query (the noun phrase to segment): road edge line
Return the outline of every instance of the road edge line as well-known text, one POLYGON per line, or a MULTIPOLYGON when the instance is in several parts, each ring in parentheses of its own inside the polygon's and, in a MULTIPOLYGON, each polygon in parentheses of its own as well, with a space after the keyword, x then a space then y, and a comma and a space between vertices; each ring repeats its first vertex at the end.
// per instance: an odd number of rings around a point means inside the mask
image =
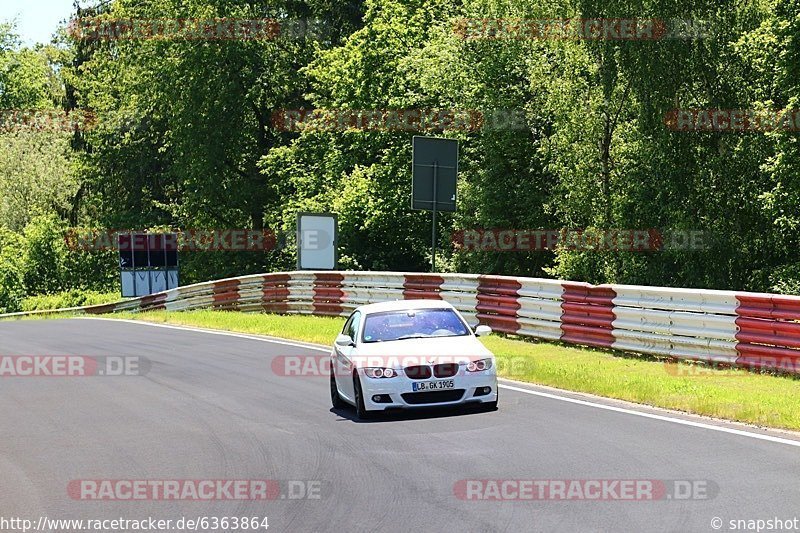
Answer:
MULTIPOLYGON (((798 447, 800 447, 800 441, 764 434, 708 423, 652 413, 569 397, 556 394, 533 390, 503 383, 499 383, 499 387, 504 389, 522 393, 575 404, 595 408, 693 427, 715 431, 798 447)), ((262 335, 252 335, 241 333, 187 326, 157 323, 141 320, 121 319, 94 317, 73 317, 77 320, 100 320, 121 322, 210 334, 220 335, 311 349, 326 352, 330 350, 322 345, 289 340, 262 335)), ((676 414, 702 418, 702 415, 677 412, 676 414)), ((585 394, 579 392, 563 390, 567 394, 585 394)), ((643 408, 664 409, 656 406, 643 406, 643 408)), ((741 424, 735 421, 726 421, 724 423, 741 424)), ((612 398, 608 398, 609 401, 625 401, 612 398)), ((498 378, 502 381, 510 381, 502 378, 498 378)), ((561 391, 563 389, 548 388, 561 391)), ((772 431, 782 431, 777 428, 772 431)), ((534 387, 538 384, 529 384, 534 387)))

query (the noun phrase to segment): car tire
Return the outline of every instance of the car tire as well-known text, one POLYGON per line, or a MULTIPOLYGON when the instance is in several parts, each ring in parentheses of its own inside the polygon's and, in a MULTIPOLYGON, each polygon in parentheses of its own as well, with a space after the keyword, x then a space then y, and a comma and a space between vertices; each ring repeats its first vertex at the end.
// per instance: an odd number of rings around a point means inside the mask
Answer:
POLYGON ((346 407, 346 403, 341 397, 338 391, 335 379, 334 371, 332 367, 330 377, 330 383, 331 401, 333 409, 342 409, 346 407))
POLYGON ((354 384, 354 391, 356 411, 357 418, 362 420, 369 419, 371 414, 365 407, 363 395, 363 391, 361 385, 357 372, 354 372, 353 376, 354 384))

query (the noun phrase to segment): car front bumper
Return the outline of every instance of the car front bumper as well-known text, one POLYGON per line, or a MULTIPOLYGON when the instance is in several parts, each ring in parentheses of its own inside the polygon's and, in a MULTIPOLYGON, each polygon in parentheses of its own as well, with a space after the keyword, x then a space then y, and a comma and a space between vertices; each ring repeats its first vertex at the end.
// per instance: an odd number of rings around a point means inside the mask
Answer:
POLYGON ((371 411, 378 411, 400 409, 407 409, 468 404, 476 404, 496 402, 498 395, 498 384, 495 369, 480 372, 470 373, 461 372, 450 378, 437 378, 418 380, 402 375, 392 378, 370 378, 360 374, 365 409, 371 411), (423 382, 428 383, 447 382, 453 380, 453 388, 413 391, 413 384, 423 382), (383 397, 376 400, 376 396, 383 397))

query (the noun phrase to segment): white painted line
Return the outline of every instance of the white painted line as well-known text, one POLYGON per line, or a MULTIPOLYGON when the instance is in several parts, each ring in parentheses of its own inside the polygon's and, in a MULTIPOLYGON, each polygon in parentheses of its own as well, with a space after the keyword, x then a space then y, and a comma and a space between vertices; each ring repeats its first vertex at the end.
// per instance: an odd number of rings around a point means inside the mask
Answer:
MULTIPOLYGON (((800 447, 800 441, 792 440, 770 435, 755 433, 728 427, 650 413, 573 398, 500 383, 500 388, 522 393, 585 406, 647 418, 715 431, 777 443, 800 447)), ((113 321, 194 332, 227 336, 311 349, 325 352, 329 352, 328 348, 310 343, 302 343, 298 341, 290 341, 263 336, 259 336, 184 326, 161 324, 135 320, 92 317, 75 317, 79 320, 100 320, 113 321)))
POLYGON ((506 389, 528 394, 576 404, 591 407, 648 418, 663 421, 694 427, 733 434, 777 443, 786 444, 791 446, 800 447, 800 441, 793 440, 769 435, 754 433, 737 429, 667 416, 644 412, 577 399, 508 385, 500 385, 500 387, 506 389))

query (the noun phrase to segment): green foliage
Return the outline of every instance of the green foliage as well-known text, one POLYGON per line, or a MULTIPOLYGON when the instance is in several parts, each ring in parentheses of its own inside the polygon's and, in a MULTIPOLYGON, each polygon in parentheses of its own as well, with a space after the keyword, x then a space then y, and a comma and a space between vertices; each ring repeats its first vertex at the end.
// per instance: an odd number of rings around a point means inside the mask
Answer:
MULTIPOLYGON (((761 0, 757 2, 661 0, 508 0, 350 0, 279 2, 265 5, 241 2, 113 0, 76 15, 114 18, 273 17, 285 22, 309 17, 328 30, 324 38, 294 36, 260 40, 205 41, 174 39, 89 41, 64 39, 58 46, 22 48, 10 27, 0 28, 0 103, 6 106, 90 108, 99 120, 93 129, 60 136, 0 134, 0 226, 21 233, 24 253, 3 270, 3 305, 19 305, 20 282, 29 295, 70 289, 111 291, 117 284, 115 255, 67 251, 57 237, 66 225, 114 228, 266 228, 293 236, 297 211, 332 211, 339 214, 341 267, 358 269, 428 270, 430 261, 430 213, 410 210, 411 136, 409 131, 283 131, 270 120, 282 108, 515 110, 517 125, 466 131, 452 127, 421 132, 460 140, 459 212, 439 216, 438 270, 557 277, 584 281, 795 292, 800 288, 800 145, 796 132, 675 132, 665 127, 664 116, 674 108, 737 109, 800 109, 800 8, 796 0, 761 0), (561 249, 535 252, 460 252, 452 245, 452 233, 472 228, 621 230, 702 231, 707 247, 643 253, 561 249), (461 18, 631 18, 702 22, 706 36, 649 40, 533 39, 462 39, 454 21, 461 18)), ((283 248, 265 253, 187 253, 180 256, 183 283, 295 267, 295 248, 291 238, 283 248)))
POLYGON ((17 312, 25 295, 25 287, 21 267, 21 236, 1 227, 0 228, 0 313, 17 312))
POLYGON ((67 250, 64 236, 65 225, 53 216, 37 218, 26 226, 24 233, 24 242, 22 258, 23 279, 27 294, 33 295, 58 293, 66 289, 65 282, 66 273, 65 260, 67 250))
POLYGON ((0 225, 15 231, 20 231, 35 217, 56 213, 66 217, 71 212, 73 199, 80 187, 72 171, 70 160, 71 154, 68 134, 55 132, 18 131, 16 132, 0 133, 0 225))
POLYGON ((52 64, 59 54, 58 50, 50 46, 39 45, 33 48, 19 46, 19 41, 12 26, 0 23, 0 109, 52 109, 62 102, 63 91, 56 70, 52 68, 52 64))
POLYGON ((66 302, 73 302, 77 305, 96 302, 94 295, 111 293, 119 295, 119 282, 117 278, 117 254, 113 251, 80 251, 67 247, 66 224, 54 215, 35 217, 20 234, 0 227, 0 312, 10 312, 57 307, 66 302))
POLYGON ((85 291, 74 289, 62 293, 47 295, 31 296, 24 299, 21 304, 21 311, 31 311, 59 309, 104 304, 121 300, 119 292, 104 293, 91 291, 85 291))

